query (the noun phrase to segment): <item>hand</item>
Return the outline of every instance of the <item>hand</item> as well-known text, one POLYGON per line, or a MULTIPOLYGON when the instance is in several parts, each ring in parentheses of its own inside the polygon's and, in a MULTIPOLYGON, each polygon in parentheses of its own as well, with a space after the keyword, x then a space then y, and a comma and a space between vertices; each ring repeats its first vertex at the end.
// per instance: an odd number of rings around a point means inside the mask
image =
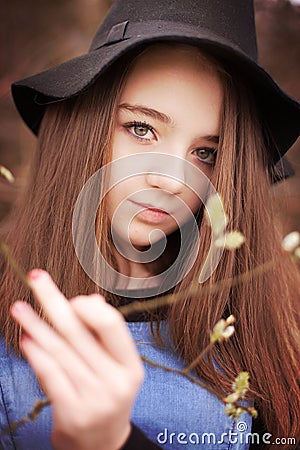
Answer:
POLYGON ((56 450, 116 450, 122 447, 130 433, 130 412, 138 390, 143 378, 143 368, 138 354, 122 317, 116 309, 106 303, 100 295, 79 296, 68 301, 59 290, 46 271, 36 269, 29 273, 29 279, 35 297, 52 326, 47 323, 38 316, 27 302, 17 302, 12 306, 11 314, 25 332, 20 343, 22 351, 33 368, 44 391, 53 406, 53 421, 52 444, 56 450))

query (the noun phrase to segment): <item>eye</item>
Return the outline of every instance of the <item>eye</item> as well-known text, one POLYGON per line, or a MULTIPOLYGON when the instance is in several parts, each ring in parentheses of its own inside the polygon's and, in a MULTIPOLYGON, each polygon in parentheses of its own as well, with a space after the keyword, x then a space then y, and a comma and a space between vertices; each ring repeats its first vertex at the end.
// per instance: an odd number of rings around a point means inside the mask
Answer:
POLYGON ((213 165, 215 161, 217 152, 217 149, 212 147, 203 147, 197 149, 193 152, 197 157, 199 161, 204 163, 207 164, 213 165))
POLYGON ((149 130, 146 126, 142 125, 135 125, 133 128, 134 133, 138 136, 141 137, 142 137, 146 136, 149 130))
POLYGON ((131 134, 138 139, 144 141, 150 141, 154 136, 153 128, 148 124, 145 122, 137 122, 135 121, 124 125, 125 128, 128 129, 131 134))

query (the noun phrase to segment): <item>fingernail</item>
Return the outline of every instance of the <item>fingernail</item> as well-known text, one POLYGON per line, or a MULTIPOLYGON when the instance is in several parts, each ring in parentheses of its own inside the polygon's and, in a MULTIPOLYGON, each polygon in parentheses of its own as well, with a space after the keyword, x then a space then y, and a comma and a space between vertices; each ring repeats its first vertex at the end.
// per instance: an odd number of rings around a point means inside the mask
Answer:
POLYGON ((31 270, 28 274, 28 278, 33 281, 37 280, 38 279, 43 275, 44 271, 40 269, 35 269, 31 270))
POLYGON ((30 338, 24 331, 21 336, 20 341, 21 343, 28 342, 30 338))
POLYGON ((11 308, 12 313, 15 315, 24 311, 28 309, 27 307, 27 303, 23 301, 18 301, 14 303, 11 308))

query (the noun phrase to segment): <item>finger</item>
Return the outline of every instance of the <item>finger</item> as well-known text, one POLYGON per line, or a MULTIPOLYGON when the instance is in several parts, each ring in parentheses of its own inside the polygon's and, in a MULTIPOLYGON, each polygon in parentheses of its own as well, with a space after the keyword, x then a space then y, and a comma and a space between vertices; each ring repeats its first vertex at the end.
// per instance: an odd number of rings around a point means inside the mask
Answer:
POLYGON ((76 393, 73 387, 70 383, 64 372, 54 359, 34 342, 28 335, 23 335, 20 343, 21 349, 29 363, 31 365, 37 376, 42 382, 42 387, 47 397, 50 401, 54 401, 58 400, 63 401, 64 398, 69 407, 75 401, 76 393))
POLYGON ((96 294, 85 297, 80 296, 72 299, 71 304, 74 310, 78 316, 96 335, 100 339, 103 346, 116 361, 125 366, 131 367, 140 363, 139 355, 123 318, 119 312, 110 305, 101 301, 100 296, 96 294))
POLYGON ((29 281, 35 298, 42 307, 50 321, 62 335, 71 338, 77 331, 83 331, 84 328, 78 319, 74 316, 67 300, 60 290, 58 288, 47 272, 39 269, 34 269, 28 275, 29 281))
POLYGON ((84 361, 92 368, 103 374, 109 370, 113 370, 111 358, 101 346, 79 318, 70 305, 70 303, 62 294, 47 272, 37 269, 29 273, 30 283, 35 297, 43 308, 49 320, 60 335, 64 337, 69 344, 75 349, 84 361))
MULTIPOLYGON (((82 390, 82 386, 86 385, 94 381, 94 376, 95 372, 78 354, 74 349, 34 312, 30 305, 24 302, 16 302, 11 309, 12 316, 21 326, 27 334, 43 351, 53 358, 66 374, 70 381, 78 391, 82 390)), ((102 368, 108 359, 108 369, 112 370, 113 368, 104 351, 101 352, 105 355, 101 360, 102 368)), ((99 348, 96 356, 102 356, 99 348)))

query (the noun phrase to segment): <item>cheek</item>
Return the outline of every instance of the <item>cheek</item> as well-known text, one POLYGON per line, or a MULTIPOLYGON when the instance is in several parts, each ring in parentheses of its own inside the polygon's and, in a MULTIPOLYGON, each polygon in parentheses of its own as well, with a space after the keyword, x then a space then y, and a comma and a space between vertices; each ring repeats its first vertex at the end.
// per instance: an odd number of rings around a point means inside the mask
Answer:
POLYGON ((118 158, 137 153, 140 151, 140 147, 130 135, 128 131, 126 131, 122 126, 117 126, 115 130, 113 138, 112 151, 112 160, 118 159, 118 158))
POLYGON ((207 190, 207 184, 204 180, 203 185, 200 183, 198 184, 196 192, 199 194, 197 195, 192 189, 187 186, 186 187, 184 194, 182 198, 182 199, 188 208, 192 210, 193 214, 194 213, 201 207, 202 203, 202 199, 205 198, 205 194, 207 190))
POLYGON ((202 204, 202 202, 197 196, 193 201, 191 208, 191 209, 194 213, 198 211, 200 208, 202 204))
POLYGON ((107 202, 108 214, 110 221, 114 213, 121 205, 123 213, 127 211, 126 206, 122 207, 126 200, 139 190, 139 177, 133 177, 125 180, 121 181, 115 186, 111 189, 107 195, 107 202))
POLYGON ((116 126, 113 137, 112 146, 112 160, 114 160, 126 155, 126 138, 125 140, 123 131, 120 126, 116 126))

